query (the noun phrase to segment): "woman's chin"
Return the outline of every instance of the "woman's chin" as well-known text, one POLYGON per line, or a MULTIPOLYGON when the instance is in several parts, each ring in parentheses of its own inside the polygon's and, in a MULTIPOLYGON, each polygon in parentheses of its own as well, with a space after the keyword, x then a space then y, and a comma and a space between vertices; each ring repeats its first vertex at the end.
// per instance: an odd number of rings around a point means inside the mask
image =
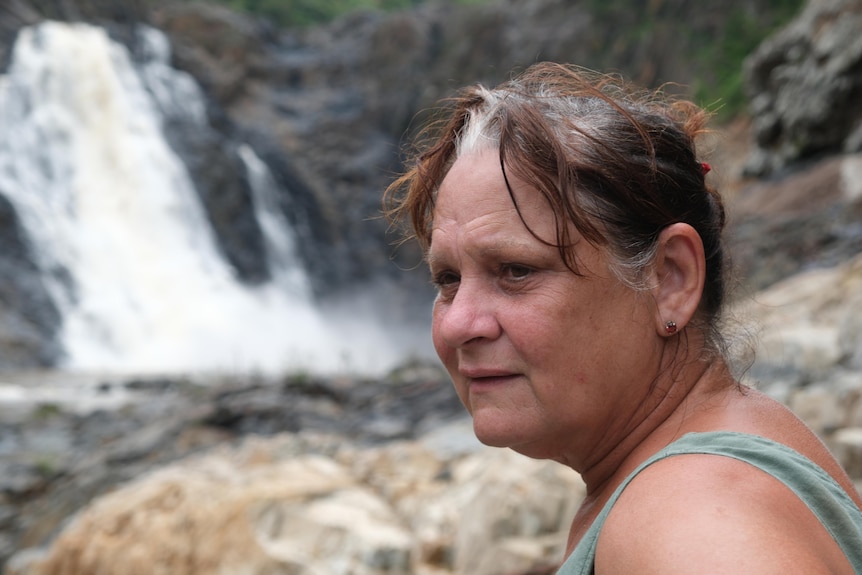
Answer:
POLYGON ((555 450, 554 443, 546 436, 539 433, 535 429, 529 430, 522 427, 501 426, 499 421, 488 422, 474 416, 473 423, 474 434, 481 443, 490 447, 503 448, 508 448, 522 455, 535 459, 554 459, 559 455, 555 450))
POLYGON ((503 448, 515 446, 525 441, 523 430, 514 428, 510 426, 501 426, 499 421, 482 421, 483 418, 474 416, 473 423, 473 427, 474 433, 479 441, 487 446, 503 448))

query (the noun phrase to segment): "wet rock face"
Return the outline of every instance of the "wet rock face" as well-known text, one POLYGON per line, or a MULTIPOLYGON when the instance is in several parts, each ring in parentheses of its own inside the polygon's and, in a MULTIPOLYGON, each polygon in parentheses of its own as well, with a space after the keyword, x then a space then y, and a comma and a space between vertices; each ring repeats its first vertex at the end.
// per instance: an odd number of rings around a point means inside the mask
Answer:
POLYGON ((61 358, 62 350, 56 336, 59 331, 62 320, 58 310, 49 296, 41 280, 40 273, 33 261, 32 251, 14 208, 0 191, 0 291, 0 370, 23 369, 53 364, 61 358))
POLYGON ((195 189, 214 232, 217 248, 230 265, 237 280, 250 285, 262 284, 271 279, 271 272, 263 233, 254 214, 253 196, 245 168, 238 154, 236 145, 209 126, 189 126, 181 119, 170 119, 165 126, 166 137, 174 150, 180 153, 195 183, 195 189))
POLYGON ((729 206, 729 224, 726 235, 736 280, 752 293, 805 270, 833 266, 852 258, 862 250, 862 186, 859 182, 862 171, 862 153, 833 157, 788 171, 782 177, 751 183, 738 193, 729 206))
POLYGON ((154 11, 153 20, 170 36, 184 40, 175 46, 175 58, 178 64, 203 83, 203 88, 221 103, 229 103, 247 88, 247 81, 253 77, 255 69, 261 66, 267 34, 265 25, 217 4, 191 3, 181 3, 165 6, 154 11))
POLYGON ((752 175, 762 175, 777 171, 799 160, 829 153, 862 151, 862 35, 862 3, 858 0, 820 0, 811 2, 793 23, 761 45, 747 60, 745 70, 757 146, 745 170, 752 175))

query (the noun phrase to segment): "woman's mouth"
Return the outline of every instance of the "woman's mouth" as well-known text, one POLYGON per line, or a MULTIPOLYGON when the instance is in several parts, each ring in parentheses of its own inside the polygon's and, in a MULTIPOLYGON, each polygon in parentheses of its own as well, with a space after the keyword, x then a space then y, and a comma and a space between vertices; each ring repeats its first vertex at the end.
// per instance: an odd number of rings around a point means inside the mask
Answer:
POLYGON ((505 372, 498 370, 463 370, 462 374, 466 379, 471 391, 476 391, 489 390, 504 385, 512 383, 520 374, 509 372, 505 372))

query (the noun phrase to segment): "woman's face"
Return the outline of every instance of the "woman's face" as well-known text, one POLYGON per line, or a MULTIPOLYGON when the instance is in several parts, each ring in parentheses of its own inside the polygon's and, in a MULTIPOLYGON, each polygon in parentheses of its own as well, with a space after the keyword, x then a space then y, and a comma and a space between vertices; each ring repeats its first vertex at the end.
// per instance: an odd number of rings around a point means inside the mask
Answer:
POLYGON ((574 249, 582 276, 576 275, 565 266, 554 243, 556 236, 553 213, 539 193, 508 173, 523 218, 537 235, 552 245, 541 242, 525 227, 507 191, 496 149, 461 156, 454 164, 438 191, 428 261, 439 292, 434 306, 432 332, 435 348, 452 378, 460 398, 473 417, 476 435, 485 444, 510 447, 529 456, 565 460, 574 467, 588 465, 593 450, 608 449, 631 429, 658 370, 659 340, 655 332, 650 294, 637 293, 622 284, 610 270, 604 252, 581 240, 574 249))

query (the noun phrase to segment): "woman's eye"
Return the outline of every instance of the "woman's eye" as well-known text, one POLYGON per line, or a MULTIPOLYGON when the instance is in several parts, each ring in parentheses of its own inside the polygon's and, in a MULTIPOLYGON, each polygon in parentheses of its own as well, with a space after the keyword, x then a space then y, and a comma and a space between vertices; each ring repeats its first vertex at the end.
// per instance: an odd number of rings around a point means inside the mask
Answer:
POLYGON ((460 279, 458 275, 452 272, 444 271, 446 272, 435 273, 432 278, 432 283, 438 290, 443 289, 457 283, 460 279))
POLYGON ((524 265, 514 264, 506 264, 503 268, 503 275, 510 279, 520 280, 525 278, 533 272, 532 268, 524 265))

